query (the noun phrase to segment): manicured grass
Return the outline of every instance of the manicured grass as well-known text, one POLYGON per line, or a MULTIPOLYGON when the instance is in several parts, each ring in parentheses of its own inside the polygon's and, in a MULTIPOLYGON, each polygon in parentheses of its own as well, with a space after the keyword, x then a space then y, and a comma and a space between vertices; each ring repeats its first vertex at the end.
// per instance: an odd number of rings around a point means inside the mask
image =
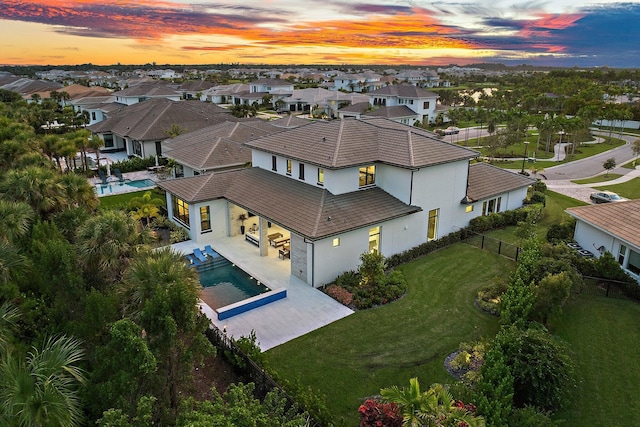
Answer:
POLYGON ((497 319, 478 310, 473 304, 476 291, 497 276, 506 277, 516 265, 506 258, 460 243, 400 267, 408 281, 409 291, 403 298, 393 303, 379 308, 361 311, 297 339, 270 350, 266 353, 268 364, 282 376, 291 380, 299 379, 302 385, 311 387, 326 396, 328 409, 337 416, 338 425, 351 426, 359 424, 357 410, 366 397, 379 394, 381 388, 394 385, 407 386, 410 378, 417 376, 425 387, 435 382, 451 383, 453 379, 442 365, 446 356, 457 349, 461 342, 493 337, 497 331, 497 319))
POLYGON ((623 197, 630 199, 640 199, 640 178, 633 178, 635 179, 619 184, 613 185, 606 187, 606 191, 611 191, 616 193, 623 197))
POLYGON ((576 180, 572 180, 571 182, 578 184, 587 184, 603 182, 610 181, 618 178, 622 176, 621 174, 611 174, 611 173, 607 175, 599 175, 591 178, 576 180))
MULTIPOLYGON (((587 205, 588 204, 573 198, 548 190, 546 191, 546 204, 542 218, 535 226, 535 231, 539 240, 546 240, 546 234, 549 227, 554 224, 560 224, 569 219, 569 215, 564 210, 570 207, 587 205)), ((485 235, 516 245, 521 245, 521 240, 514 234, 517 226, 512 226, 502 229, 491 230, 485 235)))
MULTIPOLYGON (((142 197, 146 191, 151 191, 149 190, 144 190, 142 191, 134 192, 130 193, 118 194, 110 196, 100 197, 99 200, 100 201, 99 208, 100 210, 117 208, 125 208, 128 206, 131 199, 137 197, 142 197)), ((156 188, 152 190, 152 198, 160 200, 162 206, 166 207, 166 203, 165 192, 156 188)))
POLYGON ((571 426, 640 426, 640 401, 637 397, 640 393, 640 369, 638 369, 638 354, 640 354, 640 304, 634 302, 607 298, 581 295, 575 298, 564 310, 563 317, 553 326, 553 331, 569 344, 576 367, 577 387, 569 394, 567 407, 556 415, 555 419, 563 421, 562 425, 571 426))
POLYGON ((636 159, 633 160, 626 163, 621 167, 623 167, 627 169, 636 169, 636 165, 640 165, 640 161, 636 161, 636 159))

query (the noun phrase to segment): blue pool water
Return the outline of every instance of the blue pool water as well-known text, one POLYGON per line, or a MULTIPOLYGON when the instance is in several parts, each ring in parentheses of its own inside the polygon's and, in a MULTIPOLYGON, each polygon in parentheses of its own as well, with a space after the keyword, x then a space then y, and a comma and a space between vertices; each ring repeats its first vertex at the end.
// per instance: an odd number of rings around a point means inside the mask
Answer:
POLYGON ((198 271, 201 285, 205 288, 203 292, 207 295, 207 303, 213 310, 227 305, 232 304, 269 291, 270 289, 253 278, 245 272, 230 264, 222 266, 218 266, 204 271, 198 271))
POLYGON ((141 179, 143 180, 126 181, 125 184, 126 185, 132 186, 138 188, 142 188, 154 186, 157 184, 152 180, 148 179, 141 179))

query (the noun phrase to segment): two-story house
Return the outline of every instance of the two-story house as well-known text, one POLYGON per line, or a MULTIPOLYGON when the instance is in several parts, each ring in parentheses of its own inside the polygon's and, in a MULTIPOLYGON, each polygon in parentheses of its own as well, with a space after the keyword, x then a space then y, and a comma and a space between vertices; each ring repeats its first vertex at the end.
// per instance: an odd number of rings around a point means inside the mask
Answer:
MULTIPOLYGON (((436 106, 438 95, 433 92, 408 84, 398 84, 383 87, 373 92, 369 93, 371 105, 380 109, 394 107, 407 107, 405 108, 395 108, 393 112, 394 117, 399 115, 402 119, 407 119, 401 122, 412 126, 417 119, 423 123, 430 123, 435 121, 437 115, 436 106), (409 110, 415 114, 415 118, 410 118, 409 110)), ((393 119, 388 113, 384 116, 393 119)), ((377 113, 381 115, 385 113, 377 113)))
POLYGON ((177 91, 162 83, 152 82, 154 83, 141 83, 113 93, 115 97, 115 102, 126 105, 131 105, 150 99, 162 98, 177 101, 181 100, 181 94, 177 91))
POLYGON ((286 242, 291 274, 316 287, 329 282, 342 272, 357 268, 361 253, 373 251, 390 256, 465 227, 471 219, 491 210, 501 211, 520 207, 532 179, 484 164, 469 166, 470 160, 478 156, 478 152, 441 141, 427 132, 384 119, 345 119, 340 121, 314 122, 247 142, 246 146, 252 149, 252 167, 248 168, 166 181, 159 184, 166 191, 169 217, 187 230, 192 241, 216 245, 217 240, 238 236, 241 230, 239 214, 249 216, 253 233, 246 234, 248 251, 252 244, 259 246, 259 256, 265 256, 281 242, 272 238, 274 228, 286 242))

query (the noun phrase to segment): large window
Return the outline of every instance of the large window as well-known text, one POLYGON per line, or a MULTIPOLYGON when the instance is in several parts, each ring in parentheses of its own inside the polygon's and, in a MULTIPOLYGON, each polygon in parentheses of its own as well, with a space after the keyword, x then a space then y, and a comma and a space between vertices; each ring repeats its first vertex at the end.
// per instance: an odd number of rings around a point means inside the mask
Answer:
POLYGON ((497 197, 499 198, 489 200, 483 202, 483 210, 482 214, 487 215, 491 213, 496 213, 501 211, 501 197, 497 197))
POLYGON ((323 186, 324 184, 324 169, 322 168, 318 168, 317 173, 317 181, 318 185, 323 186))
POLYGON ((305 164, 301 163, 299 165, 299 178, 300 180, 304 180, 305 178, 304 165, 305 164))
POLYGON ((428 241, 437 239, 437 229, 438 223, 439 209, 429 210, 427 237, 428 241))
POLYGON ((211 230, 210 207, 208 206, 202 206, 204 207, 200 207, 200 216, 201 228, 201 232, 210 232, 211 230))
POLYGON ((430 107, 430 102, 428 101, 424 101, 423 104, 423 109, 429 109, 430 107))
POLYGON ((272 156, 272 171, 277 171, 277 158, 276 156, 272 156))
POLYGON ((286 173, 287 175, 291 175, 292 171, 292 161, 291 159, 287 159, 286 168, 286 173))
POLYGON ((628 263, 626 268, 633 273, 637 275, 640 275, 640 253, 636 252, 632 250, 629 250, 629 258, 628 263))
POLYGON ((369 252, 375 254, 380 254, 380 237, 381 227, 377 226, 379 227, 374 227, 369 230, 369 252))
POLYGON ((363 187, 373 185, 375 184, 375 168, 374 164, 369 166, 361 167, 359 170, 359 187, 363 187))
POLYGON ((172 196, 173 206, 173 217, 188 227, 190 225, 189 214, 189 207, 187 203, 183 200, 177 197, 172 196))
POLYGON ((141 157, 142 157, 142 145, 139 141, 133 140, 132 143, 133 153, 138 156, 141 157))
POLYGON ((104 134, 103 139, 104 137, 104 147, 107 148, 113 148, 114 146, 114 139, 113 134, 104 134))

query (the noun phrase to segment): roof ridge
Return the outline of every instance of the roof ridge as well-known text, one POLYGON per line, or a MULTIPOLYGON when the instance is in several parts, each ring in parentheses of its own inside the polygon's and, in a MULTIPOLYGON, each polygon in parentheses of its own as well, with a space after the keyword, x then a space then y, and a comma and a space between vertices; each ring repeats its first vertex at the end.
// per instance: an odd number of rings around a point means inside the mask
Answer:
POLYGON ((222 138, 223 137, 218 136, 212 145, 206 156, 203 156, 202 159, 201 166, 205 166, 204 165, 208 160, 215 150, 219 144, 222 138))
POLYGON ((413 133, 411 129, 407 129, 408 139, 409 159, 409 163, 411 166, 415 166, 414 156, 413 145, 413 141, 412 137, 413 133))
MULTIPOLYGON (((171 107, 172 103, 167 103, 159 114, 156 115, 155 119, 153 119, 150 125, 146 127, 146 130, 141 134, 146 136, 146 135, 149 131, 158 121, 162 116, 162 115, 166 113, 169 108, 171 107)), ((152 109, 148 111, 148 115, 149 114, 153 113, 153 109, 152 109)))
POLYGON ((230 133, 228 134, 230 138, 233 135, 239 126, 240 124, 240 122, 236 122, 232 128, 230 133))
POLYGON ((324 209, 324 205, 326 197, 326 194, 329 192, 325 189, 323 189, 320 200, 319 207, 313 230, 313 235, 317 235, 318 230, 320 225, 320 222, 322 217, 322 213, 324 209))
POLYGON ((340 149, 341 142, 344 128, 344 125, 345 121, 341 120, 337 137, 331 165, 335 167, 337 163, 338 154, 340 149))

